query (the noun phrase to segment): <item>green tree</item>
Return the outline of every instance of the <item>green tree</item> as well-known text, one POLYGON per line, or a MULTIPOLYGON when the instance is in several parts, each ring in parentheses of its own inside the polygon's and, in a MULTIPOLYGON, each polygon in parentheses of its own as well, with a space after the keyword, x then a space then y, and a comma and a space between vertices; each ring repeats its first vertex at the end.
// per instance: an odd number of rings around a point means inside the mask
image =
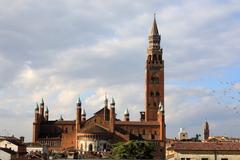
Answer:
POLYGON ((114 145, 113 146, 111 152, 112 150, 112 154, 111 155, 113 159, 152 159, 153 157, 151 154, 152 151, 154 151, 154 147, 153 143, 145 141, 130 141, 125 143, 121 142, 114 145))

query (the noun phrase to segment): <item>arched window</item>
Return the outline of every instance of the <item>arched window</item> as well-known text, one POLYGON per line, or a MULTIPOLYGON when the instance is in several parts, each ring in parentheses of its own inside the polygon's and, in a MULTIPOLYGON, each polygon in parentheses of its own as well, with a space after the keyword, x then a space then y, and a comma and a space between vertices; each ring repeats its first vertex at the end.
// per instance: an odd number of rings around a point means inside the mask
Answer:
POLYGON ((148 57, 148 62, 150 65, 151 61, 152 58, 150 54, 148 57))
POLYGON ((81 143, 80 148, 81 152, 83 149, 83 144, 81 143))
POLYGON ((152 96, 154 96, 154 93, 152 92, 149 94, 152 96))
POLYGON ((157 56, 155 55, 153 55, 153 62, 156 63, 157 63, 157 56))
POLYGON ((152 140, 156 138, 155 137, 152 133, 151 135, 151 138, 152 140))
POLYGON ((92 152, 93 150, 93 145, 91 144, 89 144, 88 149, 89 152, 92 152))
POLYGON ((65 128, 65 133, 68 133, 68 128, 65 128))
POLYGON ((151 83, 154 84, 159 84, 159 78, 156 76, 152 76, 151 79, 151 83))
POLYGON ((107 148, 107 144, 105 142, 103 145, 103 149, 105 152, 107 148))
POLYGON ((157 91, 155 95, 158 96, 160 96, 160 93, 157 91))

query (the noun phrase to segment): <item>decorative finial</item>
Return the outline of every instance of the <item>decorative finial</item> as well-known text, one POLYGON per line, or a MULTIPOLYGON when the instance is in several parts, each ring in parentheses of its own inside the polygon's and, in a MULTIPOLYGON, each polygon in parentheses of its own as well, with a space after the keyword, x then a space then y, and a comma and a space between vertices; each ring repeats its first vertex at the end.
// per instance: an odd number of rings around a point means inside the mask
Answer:
POLYGON ((36 106, 35 110, 38 111, 39 110, 39 106, 37 102, 36 101, 36 106))
POLYGON ((113 106, 115 106, 115 101, 113 97, 112 100, 112 101, 110 105, 113 106))
POLYGON ((108 100, 106 92, 105 93, 105 99, 104 104, 105 102, 105 107, 108 107, 108 100))
POLYGON ((47 105, 45 113, 49 113, 49 110, 47 105))
POLYGON ((44 101, 42 97, 40 104, 42 106, 44 106, 44 101))
POLYGON ((129 112, 127 108, 124 113, 125 116, 128 116, 129 114, 129 112))
POLYGON ((77 100, 77 106, 81 106, 81 101, 80 96, 77 100))
POLYGON ((83 109, 81 114, 82 116, 86 116, 86 114, 85 109, 83 109))
POLYGON ((60 117, 59 121, 63 121, 64 120, 61 114, 60 117))

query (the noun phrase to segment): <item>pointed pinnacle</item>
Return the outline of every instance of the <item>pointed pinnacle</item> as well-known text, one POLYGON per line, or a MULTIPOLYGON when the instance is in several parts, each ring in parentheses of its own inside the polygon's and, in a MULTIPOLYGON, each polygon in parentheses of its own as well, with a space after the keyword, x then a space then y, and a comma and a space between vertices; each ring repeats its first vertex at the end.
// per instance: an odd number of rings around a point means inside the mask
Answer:
POLYGON ((81 101, 80 96, 77 100, 77 105, 80 106, 81 106, 81 101))
POLYGON ((150 35, 159 35, 158 30, 157 24, 156 21, 156 15, 154 12, 154 19, 151 30, 150 35))

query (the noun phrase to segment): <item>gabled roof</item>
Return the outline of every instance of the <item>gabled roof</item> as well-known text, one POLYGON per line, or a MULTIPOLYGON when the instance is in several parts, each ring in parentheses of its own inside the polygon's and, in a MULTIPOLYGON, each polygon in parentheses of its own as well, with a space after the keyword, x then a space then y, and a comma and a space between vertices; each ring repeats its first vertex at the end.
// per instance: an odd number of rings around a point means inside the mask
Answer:
POLYGON ((98 134, 104 134, 109 133, 108 130, 107 130, 100 126, 96 124, 93 124, 95 125, 88 127, 82 129, 84 130, 81 130, 81 133, 98 134))
MULTIPOLYGON (((93 114, 95 115, 99 113, 104 112, 104 108, 106 107, 104 107, 102 108, 93 114)), ((107 109, 108 112, 109 110, 109 108, 105 108, 107 109)))
POLYGON ((1 136, 1 141, 4 141, 5 140, 15 145, 20 146, 26 146, 21 142, 22 141, 14 137, 6 137, 2 138, 1 136))
MULTIPOLYGON (((104 112, 104 107, 102 108, 96 112, 95 111, 94 115, 86 120, 85 123, 89 121, 91 121, 91 119, 92 119, 98 114, 102 112, 104 112)), ((106 108, 108 113, 109 112, 110 112, 109 108, 106 108)))

